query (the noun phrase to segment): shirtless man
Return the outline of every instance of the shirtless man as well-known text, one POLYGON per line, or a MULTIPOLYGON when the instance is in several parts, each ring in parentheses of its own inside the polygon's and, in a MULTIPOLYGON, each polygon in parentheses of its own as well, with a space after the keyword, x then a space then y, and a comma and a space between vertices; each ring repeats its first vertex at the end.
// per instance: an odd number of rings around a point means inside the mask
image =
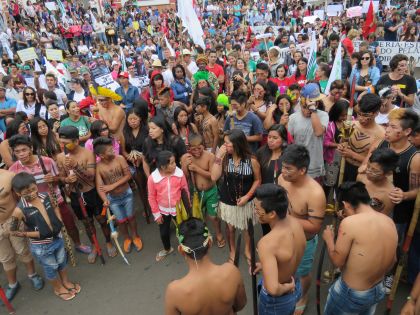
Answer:
POLYGON ((303 146, 299 145, 289 145, 286 149, 282 156, 282 172, 279 177, 278 184, 286 189, 289 197, 291 208, 291 215, 296 218, 302 226, 306 236, 306 248, 301 262, 297 270, 296 275, 300 277, 300 281, 302 286, 302 297, 296 306, 295 314, 303 314, 308 300, 308 293, 311 283, 311 271, 318 240, 318 233, 321 228, 325 213, 326 205, 326 200, 324 192, 321 186, 312 178, 307 173, 310 161, 309 151, 303 146))
POLYGON ((107 97, 100 95, 97 96, 97 101, 99 105, 99 118, 107 123, 109 129, 112 135, 122 135, 122 131, 125 123, 125 113, 123 109, 112 101, 111 97, 107 97))
POLYGON ((172 282, 167 286, 165 301, 165 315, 232 315, 243 309, 246 304, 246 294, 243 281, 239 269, 232 264, 228 263, 221 265, 215 265, 211 260, 208 254, 208 251, 212 244, 211 237, 205 224, 202 221, 192 218, 180 224, 178 237, 181 242, 177 250, 184 256, 190 272, 183 278, 172 282))
POLYGON ((395 152, 388 148, 384 148, 380 149, 376 149, 372 154, 369 159, 366 171, 366 174, 358 174, 357 180, 365 184, 367 190, 371 198, 371 207, 377 211, 391 217, 395 205, 394 205, 389 196, 389 195, 395 188, 389 177, 392 179, 393 172, 397 166, 399 157, 395 152))
POLYGON ((346 163, 344 175, 344 181, 352 181, 356 180, 358 167, 362 164, 369 151, 370 146, 374 143, 385 137, 385 129, 375 122, 375 117, 378 115, 380 107, 382 103, 380 97, 374 94, 365 94, 362 98, 358 106, 358 115, 357 120, 353 125, 354 130, 350 138, 348 143, 339 144, 337 149, 342 155, 346 159, 346 163))
POLYGON ((396 251, 398 240, 397 230, 391 218, 374 210, 370 205, 371 200, 364 184, 360 182, 346 182, 340 186, 339 191, 340 200, 344 205, 344 213, 346 217, 341 222, 338 233, 337 239, 334 243, 334 231, 330 225, 324 230, 323 237, 326 243, 328 253, 333 265, 341 269, 342 273, 330 289, 324 311, 324 315, 357 314, 374 314, 378 302, 383 299, 385 295, 384 276, 392 267, 396 261, 396 251))
POLYGON ((258 252, 261 262, 257 264, 256 272, 261 268, 263 275, 263 283, 259 298, 259 315, 272 314, 292 314, 301 295, 301 289, 299 279, 294 280, 294 276, 303 256, 306 245, 306 240, 304 231, 301 225, 296 218, 292 217, 288 212, 289 206, 289 202, 286 191, 281 187, 271 183, 269 184, 264 184, 257 188, 255 195, 255 209, 260 223, 270 225, 271 231, 262 238, 258 243, 258 252))
POLYGON ((6 275, 8 283, 7 289, 5 289, 8 300, 12 300, 21 287, 17 280, 16 271, 17 271, 16 256, 25 264, 28 276, 35 290, 41 290, 44 284, 43 279, 36 273, 33 258, 30 252, 26 238, 18 237, 10 235, 9 230, 11 222, 11 216, 16 206, 17 201, 12 193, 12 189, 11 182, 15 174, 9 171, 0 169, 0 246, 0 260, 6 275))
POLYGON ((115 155, 113 147, 113 143, 111 139, 107 137, 99 137, 93 141, 94 152, 102 159, 97 165, 96 174, 96 185, 99 195, 104 202, 104 206, 109 206, 118 223, 118 228, 124 238, 124 251, 129 254, 133 242, 138 252, 143 248, 142 242, 137 232, 137 226, 136 219, 134 215, 133 193, 128 183, 131 178, 130 170, 126 160, 120 155, 115 155), (131 231, 132 237, 130 238, 128 231, 127 222, 131 231))
POLYGON ((203 214, 206 213, 213 224, 216 232, 216 236, 217 246, 220 248, 224 247, 226 242, 221 231, 221 223, 217 215, 217 210, 219 198, 217 186, 215 182, 211 180, 211 168, 214 162, 215 158, 214 154, 204 150, 203 139, 200 135, 192 135, 189 137, 190 151, 182 157, 182 168, 186 177, 193 176, 193 183, 198 191, 200 202, 202 205, 203 214))
MULTIPOLYGON (((105 217, 101 216, 102 208, 102 202, 95 188, 95 157, 93 153, 79 145, 79 138, 78 129, 73 126, 66 126, 59 129, 59 139, 60 143, 64 148, 64 152, 57 155, 57 164, 61 180, 70 187, 70 191, 71 206, 78 219, 83 222, 88 235, 93 245, 92 237, 89 226, 89 222, 85 218, 79 203, 79 197, 81 197, 85 203, 88 216, 88 220, 91 220, 93 226, 93 215, 100 225, 106 241, 108 256, 113 257, 117 255, 116 249, 111 242, 110 230, 105 217), (78 195, 75 186, 77 184, 82 196, 78 195)), ((94 263, 98 254, 96 249, 92 246, 92 250, 88 257, 88 263, 94 263)))
POLYGON ((200 132, 203 137, 204 142, 203 144, 206 150, 211 152, 211 153, 215 154, 219 138, 219 134, 218 123, 215 117, 209 112, 210 100, 207 96, 204 98, 199 98, 196 102, 196 113, 202 116, 202 118, 198 127, 200 132))

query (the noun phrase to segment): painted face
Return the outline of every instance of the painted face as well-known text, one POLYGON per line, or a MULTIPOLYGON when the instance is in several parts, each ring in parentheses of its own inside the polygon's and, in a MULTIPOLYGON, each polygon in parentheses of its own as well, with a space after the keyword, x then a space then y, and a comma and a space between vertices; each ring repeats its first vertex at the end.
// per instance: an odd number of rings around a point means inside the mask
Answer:
POLYGON ((204 150, 204 146, 200 144, 201 145, 190 145, 190 149, 189 151, 192 156, 196 158, 200 158, 204 150))
POLYGON ((26 145, 17 145, 13 150, 13 152, 17 159, 23 163, 26 163, 31 159, 32 155, 32 148, 26 145))
POLYGON ((188 116, 186 112, 185 111, 181 111, 178 116, 177 119, 180 125, 184 126, 186 125, 188 120, 188 116))
POLYGON ((374 182, 375 181, 381 180, 385 177, 385 173, 383 171, 381 167, 378 163, 374 162, 368 162, 366 172, 367 179, 374 182))
POLYGON ((388 142, 393 143, 399 140, 403 137, 405 136, 403 128, 401 126, 400 121, 395 119, 390 119, 388 125, 385 130, 385 138, 388 142))
POLYGON ((289 164, 283 162, 282 165, 282 173, 281 171, 282 176, 286 181, 290 182, 294 182, 301 176, 302 172, 302 170, 299 170, 296 166, 289 164))
POLYGON ((21 197, 25 199, 27 202, 31 202, 35 200, 38 196, 38 190, 37 185, 33 183, 28 187, 24 189, 20 192, 21 197))

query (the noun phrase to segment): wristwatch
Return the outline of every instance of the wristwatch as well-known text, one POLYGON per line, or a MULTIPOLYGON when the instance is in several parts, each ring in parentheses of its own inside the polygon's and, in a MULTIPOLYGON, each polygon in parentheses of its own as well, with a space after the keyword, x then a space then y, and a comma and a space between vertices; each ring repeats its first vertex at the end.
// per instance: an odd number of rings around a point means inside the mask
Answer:
POLYGON ((312 105, 308 107, 309 111, 312 113, 318 112, 317 111, 317 109, 315 105, 312 105))

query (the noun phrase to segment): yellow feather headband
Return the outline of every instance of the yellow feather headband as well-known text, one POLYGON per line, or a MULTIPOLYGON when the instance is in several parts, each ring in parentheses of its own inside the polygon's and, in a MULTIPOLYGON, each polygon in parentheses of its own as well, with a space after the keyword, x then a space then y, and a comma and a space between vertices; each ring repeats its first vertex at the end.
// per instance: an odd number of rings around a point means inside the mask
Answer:
POLYGON ((110 98, 114 101, 121 101, 122 99, 122 97, 118 94, 109 89, 105 88, 106 87, 98 86, 96 89, 94 86, 90 86, 90 91, 92 95, 96 97, 99 96, 110 98))

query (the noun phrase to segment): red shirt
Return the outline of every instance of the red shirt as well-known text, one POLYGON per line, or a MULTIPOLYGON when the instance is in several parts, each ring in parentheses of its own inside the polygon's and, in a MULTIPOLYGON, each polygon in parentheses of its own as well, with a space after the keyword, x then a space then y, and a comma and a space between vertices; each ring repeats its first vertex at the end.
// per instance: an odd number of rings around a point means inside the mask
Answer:
POLYGON ((278 77, 274 78, 270 78, 269 80, 275 83, 276 83, 279 88, 280 94, 285 94, 285 93, 287 89, 290 84, 290 79, 287 77, 286 77, 283 79, 277 78, 278 77))
POLYGON ((303 87, 306 83, 307 80, 306 75, 301 75, 298 77, 297 78, 294 74, 293 76, 289 77, 289 86, 296 83, 300 86, 303 87))
POLYGON ((209 64, 208 66, 207 64, 206 69, 211 72, 218 78, 223 75, 224 75, 224 72, 223 67, 216 63, 212 68, 209 64))

